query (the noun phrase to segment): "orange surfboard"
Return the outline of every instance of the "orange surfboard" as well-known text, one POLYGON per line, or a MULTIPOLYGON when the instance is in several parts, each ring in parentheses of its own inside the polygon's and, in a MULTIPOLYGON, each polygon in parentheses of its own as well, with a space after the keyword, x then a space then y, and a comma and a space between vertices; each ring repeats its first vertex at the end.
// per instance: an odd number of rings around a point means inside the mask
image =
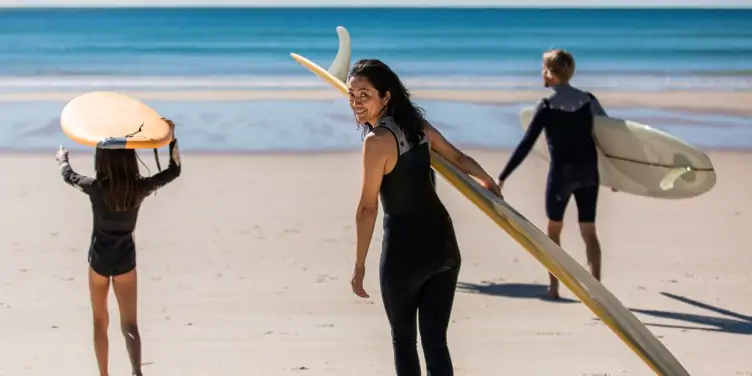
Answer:
POLYGON ((156 111, 140 101, 121 93, 98 91, 83 94, 70 101, 63 109, 60 117, 60 121, 63 132, 74 141, 81 144, 100 148, 117 149, 154 149, 167 145, 173 137, 171 128, 156 111))

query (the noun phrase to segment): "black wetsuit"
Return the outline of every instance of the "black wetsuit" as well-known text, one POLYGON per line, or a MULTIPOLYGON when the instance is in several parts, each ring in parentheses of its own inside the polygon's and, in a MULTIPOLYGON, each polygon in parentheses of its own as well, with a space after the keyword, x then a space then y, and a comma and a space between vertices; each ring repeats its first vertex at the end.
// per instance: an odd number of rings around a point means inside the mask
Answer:
POLYGON ((398 376, 416 376, 421 374, 416 342, 417 337, 416 318, 417 314, 428 376, 448 376, 454 374, 446 338, 461 261, 460 253, 450 216, 436 193, 431 176, 430 155, 430 146, 425 136, 418 145, 411 147, 403 131, 389 118, 384 118, 379 126, 388 130, 394 135, 400 155, 393 170, 384 176, 380 190, 380 197, 383 209, 383 227, 384 231, 380 267, 380 283, 383 302, 391 328, 396 371, 398 376))
POLYGON ((598 162, 595 142, 592 136, 593 128, 593 115, 607 115, 596 98, 591 94, 567 85, 558 85, 553 88, 553 93, 539 102, 526 133, 498 178, 504 181, 524 159, 532 149, 541 132, 545 131, 550 160, 546 191, 546 212, 550 221, 561 221, 570 197, 574 195, 578 210, 579 222, 595 222, 599 183, 598 162))
MULTIPOLYGON (((131 210, 119 212, 110 210, 104 200, 104 187, 108 182, 77 174, 72 168, 66 158, 60 162, 61 173, 65 182, 87 194, 91 203, 93 218, 93 227, 88 255, 89 263, 92 269, 98 274, 108 277, 124 274, 134 269, 136 265, 136 254, 133 236, 137 220, 140 205, 131 210)), ((170 160, 168 168, 150 177, 143 178, 140 183, 146 185, 146 190, 149 194, 172 181, 179 176, 181 171, 180 160, 176 140, 170 142, 170 160)))

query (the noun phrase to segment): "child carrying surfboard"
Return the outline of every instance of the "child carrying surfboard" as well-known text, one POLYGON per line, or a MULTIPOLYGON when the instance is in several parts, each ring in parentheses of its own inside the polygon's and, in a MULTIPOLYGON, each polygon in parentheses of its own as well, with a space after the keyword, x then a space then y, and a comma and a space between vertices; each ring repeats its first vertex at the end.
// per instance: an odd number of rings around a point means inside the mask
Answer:
MULTIPOLYGON (((547 229, 548 235, 555 243, 560 244, 560 238, 566 206, 573 195, 577 206, 580 231, 586 246, 588 265, 593 276, 600 281, 601 274, 601 249, 595 225, 600 180, 596 146, 593 136, 593 115, 607 115, 594 95, 571 86, 569 82, 575 72, 575 61, 570 52, 560 49, 544 52, 542 62, 542 76, 544 85, 554 91, 538 102, 531 123, 522 139, 499 176, 498 185, 501 187, 514 170, 519 166, 533 148, 537 139, 544 130, 550 153, 550 165, 546 188, 545 203, 548 225, 547 229)), ((559 299, 559 281, 549 272, 550 283, 549 298, 559 299)))
POLYGON ((88 276, 94 328, 94 346, 100 375, 108 375, 108 336, 109 315, 107 307, 107 297, 111 283, 118 303, 121 329, 125 338, 133 375, 141 376, 141 343, 137 320, 137 286, 136 251, 133 236, 140 206, 145 198, 178 177, 182 171, 177 140, 174 136, 174 125, 170 120, 164 119, 171 126, 173 137, 169 145, 170 160, 168 168, 150 177, 140 176, 137 153, 134 149, 111 149, 95 148, 95 178, 77 174, 70 165, 67 150, 61 146, 56 155, 64 182, 87 194, 91 203, 93 219, 93 227, 88 254, 89 268, 88 276))

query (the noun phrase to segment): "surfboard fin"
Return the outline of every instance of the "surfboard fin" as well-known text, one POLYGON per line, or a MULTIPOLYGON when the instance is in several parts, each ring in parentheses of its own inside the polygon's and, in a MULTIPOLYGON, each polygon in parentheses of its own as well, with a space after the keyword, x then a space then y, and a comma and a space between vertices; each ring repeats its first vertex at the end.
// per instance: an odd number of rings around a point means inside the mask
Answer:
POLYGON ((692 171, 692 167, 679 167, 671 170, 667 173, 660 183, 660 188, 663 190, 669 190, 673 189, 676 181, 684 175, 692 171))
POLYGON ((351 58, 351 41, 349 33, 344 26, 338 26, 336 29, 339 41, 338 51, 331 65, 327 70, 332 75, 344 83, 350 70, 351 58))

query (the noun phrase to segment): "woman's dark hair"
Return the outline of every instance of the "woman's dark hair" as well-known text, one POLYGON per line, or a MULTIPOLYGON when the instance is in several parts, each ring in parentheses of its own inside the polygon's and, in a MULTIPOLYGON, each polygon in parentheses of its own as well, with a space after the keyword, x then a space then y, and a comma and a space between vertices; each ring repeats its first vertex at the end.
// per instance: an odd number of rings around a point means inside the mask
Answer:
MULTIPOLYGON (((367 79, 379 93, 379 97, 384 97, 388 91, 390 96, 384 115, 391 116, 395 122, 404 132, 411 146, 416 146, 424 135, 424 129, 426 122, 423 109, 412 103, 408 89, 404 86, 397 74, 392 71, 385 63, 376 59, 360 59, 353 66, 348 77, 359 77, 367 79)), ((366 123, 364 132, 368 132, 374 126, 366 123)))
POLYGON ((134 149, 105 149, 97 148, 95 154, 95 164, 96 178, 102 186, 104 193, 104 201, 111 211, 127 211, 136 208, 149 193, 140 174, 137 155, 134 149))

